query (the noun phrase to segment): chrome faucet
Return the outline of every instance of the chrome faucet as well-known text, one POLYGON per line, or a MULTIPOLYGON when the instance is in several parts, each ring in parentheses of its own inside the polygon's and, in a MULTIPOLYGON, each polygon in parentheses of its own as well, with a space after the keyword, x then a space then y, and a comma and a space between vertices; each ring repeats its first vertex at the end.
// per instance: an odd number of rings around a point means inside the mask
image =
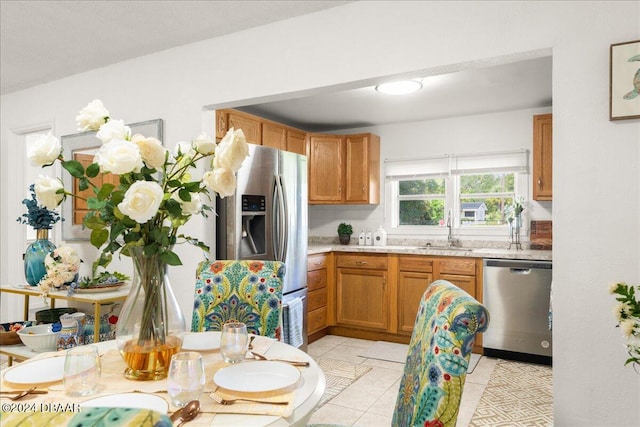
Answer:
POLYGON ((448 215, 446 225, 448 228, 448 243, 450 247, 452 244, 453 239, 452 230, 452 209, 450 209, 448 213, 448 215))

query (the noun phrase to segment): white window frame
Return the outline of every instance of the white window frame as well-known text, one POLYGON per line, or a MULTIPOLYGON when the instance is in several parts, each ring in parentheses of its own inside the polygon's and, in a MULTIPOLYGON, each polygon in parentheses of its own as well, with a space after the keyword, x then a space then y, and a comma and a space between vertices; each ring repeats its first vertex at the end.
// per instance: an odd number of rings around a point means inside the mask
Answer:
MULTIPOLYGON (((529 176, 529 153, 527 149, 522 150, 478 153, 454 155, 450 154, 433 157, 395 160, 385 159, 385 207, 385 226, 389 235, 404 235, 439 238, 446 237, 448 233, 446 222, 448 211, 453 213, 452 227, 454 235, 459 238, 470 237, 492 237, 504 236, 508 231, 508 225, 495 225, 461 227, 460 214, 460 174, 479 174, 497 172, 511 172, 515 174, 513 197, 523 197, 528 201, 529 176), (423 179, 436 177, 445 177, 445 220, 443 226, 433 225, 399 225, 399 201, 403 198, 399 194, 399 180, 423 179), (446 171, 442 171, 442 161, 445 157, 447 161, 446 171)), ((432 196, 425 196, 425 199, 437 198, 432 196)), ((526 213, 523 219, 526 225, 526 213)))

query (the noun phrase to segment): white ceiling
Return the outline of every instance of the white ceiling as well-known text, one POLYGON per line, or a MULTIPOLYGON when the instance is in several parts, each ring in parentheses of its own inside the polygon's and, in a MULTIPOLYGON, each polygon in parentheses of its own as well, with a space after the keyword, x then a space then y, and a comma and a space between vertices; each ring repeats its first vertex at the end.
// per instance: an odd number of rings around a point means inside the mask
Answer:
MULTIPOLYGON (((34 1, 2 1, 0 5, 0 75, 2 95, 154 52, 341 5, 349 1, 34 1)), ((474 64, 451 66, 447 69, 426 71, 410 77, 424 78, 424 88, 416 94, 400 97, 378 94, 373 89, 374 81, 369 81, 358 88, 248 106, 243 110, 310 131, 336 130, 439 118, 551 106, 551 56, 535 52, 516 59, 498 60, 492 59, 474 64)), ((389 81, 388 75, 378 81, 389 81)))

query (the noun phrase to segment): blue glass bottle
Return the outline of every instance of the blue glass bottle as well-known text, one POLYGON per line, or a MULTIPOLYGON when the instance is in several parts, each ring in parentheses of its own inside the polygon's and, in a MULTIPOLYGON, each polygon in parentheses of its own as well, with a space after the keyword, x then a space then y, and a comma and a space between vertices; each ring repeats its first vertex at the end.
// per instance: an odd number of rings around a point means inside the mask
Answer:
POLYGON ((46 255, 53 251, 56 247, 52 242, 48 240, 48 229, 37 229, 37 240, 30 244, 27 248, 24 255, 24 266, 25 278, 28 284, 35 287, 45 275, 46 273, 45 263, 44 262, 46 255))

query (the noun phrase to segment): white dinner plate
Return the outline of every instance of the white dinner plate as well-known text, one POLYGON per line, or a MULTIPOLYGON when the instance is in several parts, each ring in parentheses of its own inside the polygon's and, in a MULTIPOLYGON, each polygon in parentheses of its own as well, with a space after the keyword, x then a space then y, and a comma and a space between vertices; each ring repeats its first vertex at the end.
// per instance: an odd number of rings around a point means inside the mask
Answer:
POLYGON ((26 361, 15 365, 7 370, 3 376, 4 380, 12 384, 29 385, 41 385, 53 383, 63 379, 64 366, 65 360, 65 356, 54 356, 46 358, 30 361, 26 361))
POLYGON ((182 350, 202 351, 220 349, 220 331, 208 331, 206 332, 201 332, 185 334, 182 346, 182 350))
POLYGON ((168 403, 161 397, 155 395, 144 393, 132 392, 130 393, 125 393, 102 396, 85 401, 81 403, 81 407, 107 407, 111 408, 124 407, 131 408, 150 409, 165 414, 168 412, 168 403))
POLYGON ((218 386, 231 391, 246 392, 260 392, 273 391, 287 388, 297 383, 300 377, 300 370, 293 366, 285 363, 270 361, 255 361, 236 364, 221 369, 214 375, 213 380, 218 386))

